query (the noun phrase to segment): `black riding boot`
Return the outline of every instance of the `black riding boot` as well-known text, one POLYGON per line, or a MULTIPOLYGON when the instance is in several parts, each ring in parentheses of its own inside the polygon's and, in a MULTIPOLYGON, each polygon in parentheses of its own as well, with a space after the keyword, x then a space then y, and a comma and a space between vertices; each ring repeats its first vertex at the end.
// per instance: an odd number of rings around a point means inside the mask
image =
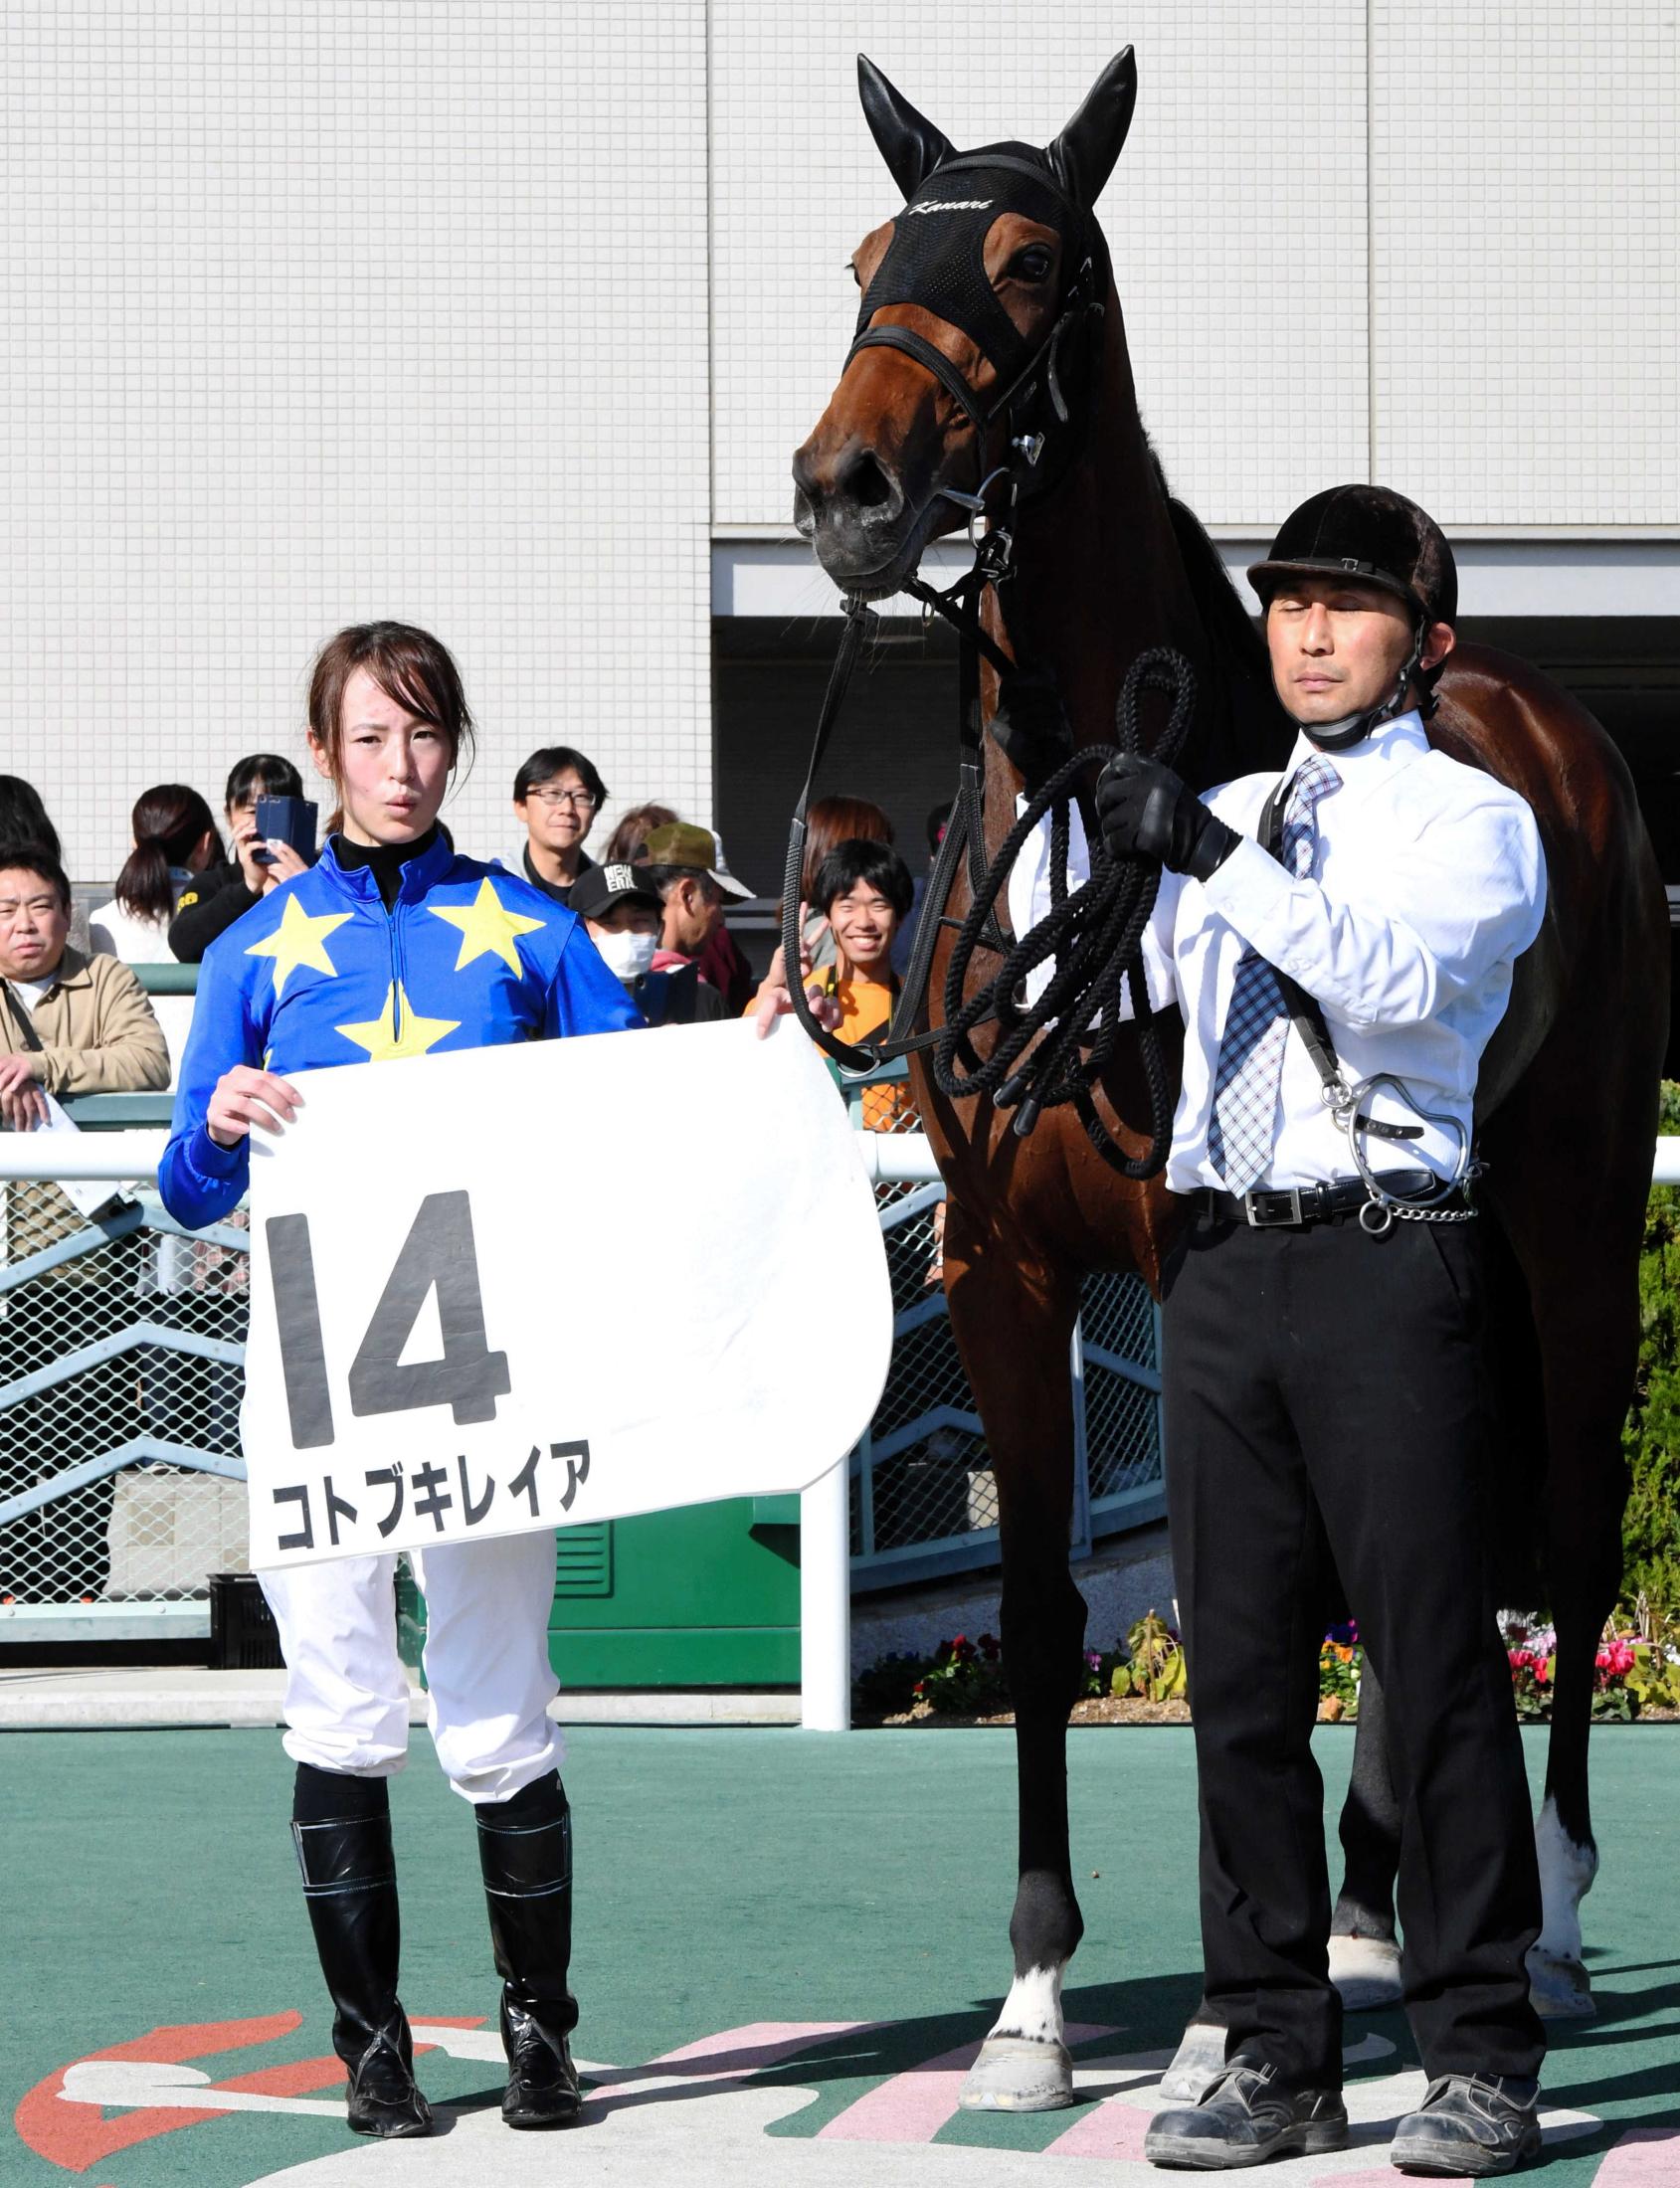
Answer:
MULTIPOLYGON (((294 1821, 292 1825, 306 1902, 323 1974, 335 2008, 332 2044, 349 2072, 348 2122, 353 2132, 387 2138, 426 2135, 432 2131, 433 2115, 412 2075, 412 2034, 397 1995, 400 1919, 388 1812, 294 1821)), ((344 1806, 356 1805, 363 1781, 343 1780, 358 1790, 345 1796, 344 1806)), ((310 1771, 316 1782, 329 1774, 310 1771)))
POLYGON ((567 1982, 571 1934, 571 1839, 569 1807, 557 1773, 551 1772, 504 1803, 478 1805, 474 1811, 496 1972, 504 1979, 499 2024, 510 2071, 502 2108, 503 2121, 515 2128, 544 2128, 567 2124, 577 2116, 581 2096, 567 2041, 579 2016, 567 1982))

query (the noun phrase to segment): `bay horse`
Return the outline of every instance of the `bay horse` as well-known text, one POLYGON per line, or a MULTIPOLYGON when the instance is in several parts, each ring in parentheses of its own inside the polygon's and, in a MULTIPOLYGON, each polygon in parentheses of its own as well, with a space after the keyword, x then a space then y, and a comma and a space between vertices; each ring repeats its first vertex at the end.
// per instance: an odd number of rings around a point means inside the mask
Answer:
MULTIPOLYGON (((1639 1256, 1666 1034, 1668 926, 1664 892, 1625 765, 1599 725, 1564 691, 1516 657, 1466 643, 1447 661, 1428 735, 1443 750, 1518 789, 1534 810, 1548 860, 1548 910, 1484 1067, 1477 1102, 1489 1246, 1507 1278, 1489 1359, 1503 1401, 1500 1600, 1532 1604, 1544 1584, 1558 1633, 1556 1685, 1539 1839, 1547 1908, 1530 1974, 1543 2011, 1591 2011, 1577 1909, 1597 1865, 1588 1804, 1587 1740, 1596 1639, 1618 1593, 1625 1478, 1618 1437, 1637 1364, 1639 1256)), ((1010 1926, 1015 1980, 963 2094, 968 2106, 1039 2109, 1071 2100, 1059 1989, 1083 1926, 1070 1872, 1064 1731, 1081 1683, 1085 1606, 1068 1570, 1073 1449, 1068 1344, 1086 1271, 1135 1271, 1158 1291, 1181 1220, 1159 1179, 1131 1180, 1097 1156, 1071 1107, 1048 1110, 1026 1139, 989 1099, 947 1100, 918 1054, 913 1088, 948 1190, 944 1271, 952 1323, 996 1474, 1003 1568, 1002 1640, 1017 1722, 1020 1880, 1010 1926)), ((1061 343, 1053 410, 1038 398, 1051 457, 1009 516, 1013 540, 1007 607, 988 594, 984 626, 998 647, 1054 680, 1078 746, 1109 743, 1123 677, 1145 648, 1173 646, 1195 670, 1196 714, 1177 765, 1197 787, 1285 762, 1292 732, 1273 699, 1264 651, 1200 523, 1170 495, 1141 422, 1119 301, 1093 207, 1122 149, 1137 96, 1130 48, 1112 60, 1061 134, 1042 150, 1014 140, 984 149, 1006 169, 1051 176, 1063 214, 1002 209, 983 232, 983 280, 1040 370, 1074 283, 1096 272, 1085 336, 1061 343)), ((992 473, 1033 455, 972 307, 938 309, 976 274, 948 260, 937 212, 988 206, 969 168, 925 201, 922 188, 962 154, 859 56, 863 112, 906 208, 863 237, 852 270, 866 291, 902 225, 915 236, 917 280, 889 280, 820 420, 794 457, 796 523, 842 594, 882 600, 912 580, 927 540, 954 528, 978 493, 994 530, 1007 509, 992 473)), ((1368 1670, 1353 1790, 1341 1826, 1350 1857, 1334 1925, 1338 1939, 1393 1947, 1396 1815, 1386 1781, 1379 1689, 1368 1670)), ((1135 1035, 1121 1040, 1097 1089, 1097 1115, 1130 1158, 1145 1150, 1148 1103, 1135 1035)), ((985 737, 985 856, 996 857, 1024 781, 991 736, 985 737)), ((944 969, 972 884, 956 867, 929 990, 931 1023, 943 1023, 944 969)), ((1177 1073, 1177 1014, 1155 1020, 1177 1073)), ((988 719, 999 695, 989 668, 980 685, 988 719)))

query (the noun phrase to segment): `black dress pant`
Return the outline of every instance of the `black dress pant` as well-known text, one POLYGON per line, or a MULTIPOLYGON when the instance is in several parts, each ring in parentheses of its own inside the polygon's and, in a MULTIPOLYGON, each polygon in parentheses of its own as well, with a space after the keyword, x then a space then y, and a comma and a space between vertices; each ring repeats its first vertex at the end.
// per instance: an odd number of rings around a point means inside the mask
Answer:
POLYGON ((1169 1277, 1164 1316, 1164 1419, 1169 1518, 1191 1687, 1201 1801, 1201 1903, 1208 2001, 1226 2017, 1232 2041, 1300 2088, 1341 2085, 1341 2004, 1326 1972, 1331 1912, 1320 1775, 1311 1748, 1326 1612, 1338 1574, 1387 1701, 1392 1767, 1404 1818, 1398 1895, 1406 2008, 1427 2074, 1538 2075, 1545 2039, 1528 1997, 1524 1955, 1540 1930, 1541 1907, 1530 1807, 1507 1664, 1486 1571, 1485 1412, 1479 1225, 1402 1222, 1377 1240, 1353 1221, 1271 1230, 1199 1218, 1169 1277))

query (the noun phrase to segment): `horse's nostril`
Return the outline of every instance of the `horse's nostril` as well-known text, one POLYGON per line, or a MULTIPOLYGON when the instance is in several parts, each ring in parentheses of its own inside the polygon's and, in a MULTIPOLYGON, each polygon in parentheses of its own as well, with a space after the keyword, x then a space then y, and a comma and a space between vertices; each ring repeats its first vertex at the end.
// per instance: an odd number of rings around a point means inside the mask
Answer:
POLYGON ((838 482, 839 491, 857 508, 872 509, 896 503, 902 498, 899 489, 872 452, 864 450, 854 454, 844 467, 838 482))

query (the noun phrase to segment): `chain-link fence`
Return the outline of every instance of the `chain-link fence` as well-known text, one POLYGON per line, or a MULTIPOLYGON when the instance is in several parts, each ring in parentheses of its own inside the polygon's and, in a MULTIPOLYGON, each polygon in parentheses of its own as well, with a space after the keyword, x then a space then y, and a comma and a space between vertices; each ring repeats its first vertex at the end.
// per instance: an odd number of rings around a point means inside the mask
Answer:
MULTIPOLYGON (((886 1388, 850 1468, 850 1532, 854 1588, 869 1589, 997 1561, 998 1497, 981 1423, 956 1350, 942 1285, 944 1185, 931 1183, 879 1185, 876 1189, 893 1301, 894 1342, 886 1388)), ((1069 1362, 1074 1407, 1074 1549, 1154 1518, 1162 1510, 1158 1310, 1140 1279, 1105 1275, 1086 1279, 1069 1362)), ((907 1067, 901 1062, 869 1077, 842 1081, 859 1128, 900 1133, 922 1130, 907 1086, 907 1067)))
MULTIPOLYGON (((86 1212, 56 1184, 11 1181, 0 1191, 0 1607, 79 1606, 110 1610, 204 1599, 209 1573, 246 1567, 245 1492, 238 1429, 248 1293, 248 1240, 241 1217, 200 1234, 182 1233, 147 1187, 120 1193, 86 1212)), ((72 1187, 90 1205, 106 1187, 72 1187)))

